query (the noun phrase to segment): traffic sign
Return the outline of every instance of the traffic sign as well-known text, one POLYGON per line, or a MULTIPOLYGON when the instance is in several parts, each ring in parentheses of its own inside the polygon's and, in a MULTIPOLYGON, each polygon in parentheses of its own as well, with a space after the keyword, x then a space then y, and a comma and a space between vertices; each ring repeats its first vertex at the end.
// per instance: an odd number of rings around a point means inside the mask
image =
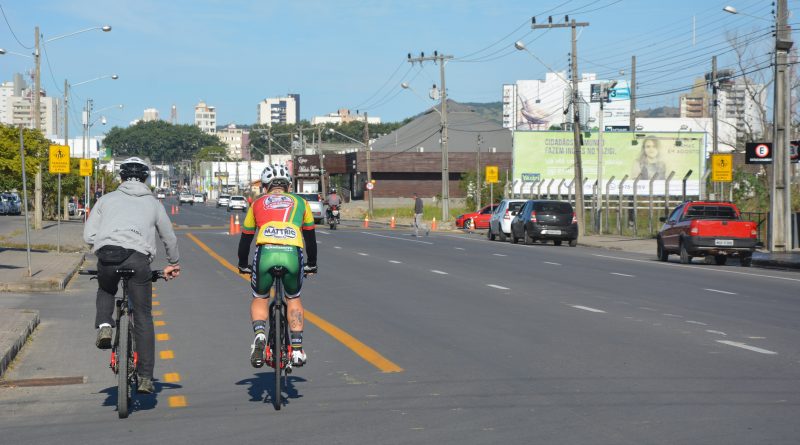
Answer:
POLYGON ((800 141, 791 141, 790 144, 790 159, 792 163, 796 163, 800 162, 800 141))
POLYGON ((712 154, 712 182, 731 182, 733 178, 733 154, 712 154))
POLYGON ((745 161, 749 164, 772 164, 772 142, 757 142, 755 143, 746 143, 746 154, 745 161))
POLYGON ((215 172, 214 175, 216 177, 223 177, 227 178, 229 176, 228 172, 218 171, 219 172, 215 172))
POLYGON ((60 145, 50 145, 49 150, 49 173, 66 174, 70 173, 70 166, 69 147, 60 145))
POLYGON ((367 190, 373 190, 374 187, 374 183, 372 182, 367 182, 366 185, 367 190))
POLYGON ((485 177, 487 183, 497 183, 499 178, 499 166, 485 166, 485 177))
POLYGON ((80 173, 79 171, 80 176, 91 176, 93 172, 93 160, 91 159, 80 159, 80 173))

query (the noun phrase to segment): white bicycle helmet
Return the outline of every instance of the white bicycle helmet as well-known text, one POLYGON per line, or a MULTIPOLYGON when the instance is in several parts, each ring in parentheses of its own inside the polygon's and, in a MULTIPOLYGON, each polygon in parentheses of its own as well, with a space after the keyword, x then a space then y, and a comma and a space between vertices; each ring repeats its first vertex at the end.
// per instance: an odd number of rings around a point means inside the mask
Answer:
POLYGON ((149 166, 141 159, 137 157, 130 157, 122 162, 120 165, 120 176, 123 181, 134 180, 144 183, 149 175, 149 166))
POLYGON ((275 183, 280 184, 287 188, 292 181, 288 167, 282 164, 275 164, 266 166, 261 175, 261 181, 263 186, 268 188, 275 183))

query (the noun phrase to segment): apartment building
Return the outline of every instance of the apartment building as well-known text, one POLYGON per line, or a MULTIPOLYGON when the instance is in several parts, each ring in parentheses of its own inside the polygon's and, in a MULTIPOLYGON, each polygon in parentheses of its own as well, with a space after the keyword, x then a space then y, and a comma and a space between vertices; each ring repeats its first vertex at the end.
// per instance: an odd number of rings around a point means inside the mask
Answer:
POLYGON ((300 121, 300 94, 288 94, 284 97, 267 98, 257 104, 257 123, 260 125, 287 124, 294 124, 300 121))
POLYGON ((226 145, 228 157, 235 160, 241 159, 248 160, 249 158, 249 131, 239 128, 237 128, 235 124, 231 124, 216 133, 220 140, 226 145))
POLYGON ((216 134, 217 118, 216 108, 213 106, 207 105, 203 100, 195 106, 194 123, 197 126, 204 132, 210 134, 216 134))

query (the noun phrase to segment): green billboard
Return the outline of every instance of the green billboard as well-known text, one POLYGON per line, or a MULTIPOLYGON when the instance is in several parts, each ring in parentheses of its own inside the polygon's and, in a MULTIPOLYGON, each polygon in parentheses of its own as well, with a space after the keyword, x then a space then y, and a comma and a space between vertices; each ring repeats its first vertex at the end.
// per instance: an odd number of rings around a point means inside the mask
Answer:
MULTIPOLYGON (((603 132, 602 176, 604 182, 609 181, 613 175, 615 183, 627 175, 629 182, 639 177, 641 182, 648 182, 652 179, 663 182, 674 171, 673 180, 678 182, 691 170, 688 183, 695 188, 704 169, 705 133, 679 132, 603 132)), ((545 179, 573 179, 574 175, 573 133, 560 131, 514 131, 513 179, 528 182, 545 179)), ((583 142, 581 150, 583 173, 593 183, 597 178, 598 156, 598 132, 582 132, 583 142)))

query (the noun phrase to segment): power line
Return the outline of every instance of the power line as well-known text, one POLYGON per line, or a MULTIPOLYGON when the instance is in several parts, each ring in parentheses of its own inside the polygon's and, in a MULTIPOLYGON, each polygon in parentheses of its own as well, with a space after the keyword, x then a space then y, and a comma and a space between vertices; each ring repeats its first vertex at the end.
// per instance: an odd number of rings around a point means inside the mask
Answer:
POLYGON ((12 35, 19 45, 26 49, 32 50, 34 46, 27 46, 24 44, 19 40, 10 24, 8 19, 2 6, 1 4, 0 6, 0 11, 2 14, 6 24, 12 35))

